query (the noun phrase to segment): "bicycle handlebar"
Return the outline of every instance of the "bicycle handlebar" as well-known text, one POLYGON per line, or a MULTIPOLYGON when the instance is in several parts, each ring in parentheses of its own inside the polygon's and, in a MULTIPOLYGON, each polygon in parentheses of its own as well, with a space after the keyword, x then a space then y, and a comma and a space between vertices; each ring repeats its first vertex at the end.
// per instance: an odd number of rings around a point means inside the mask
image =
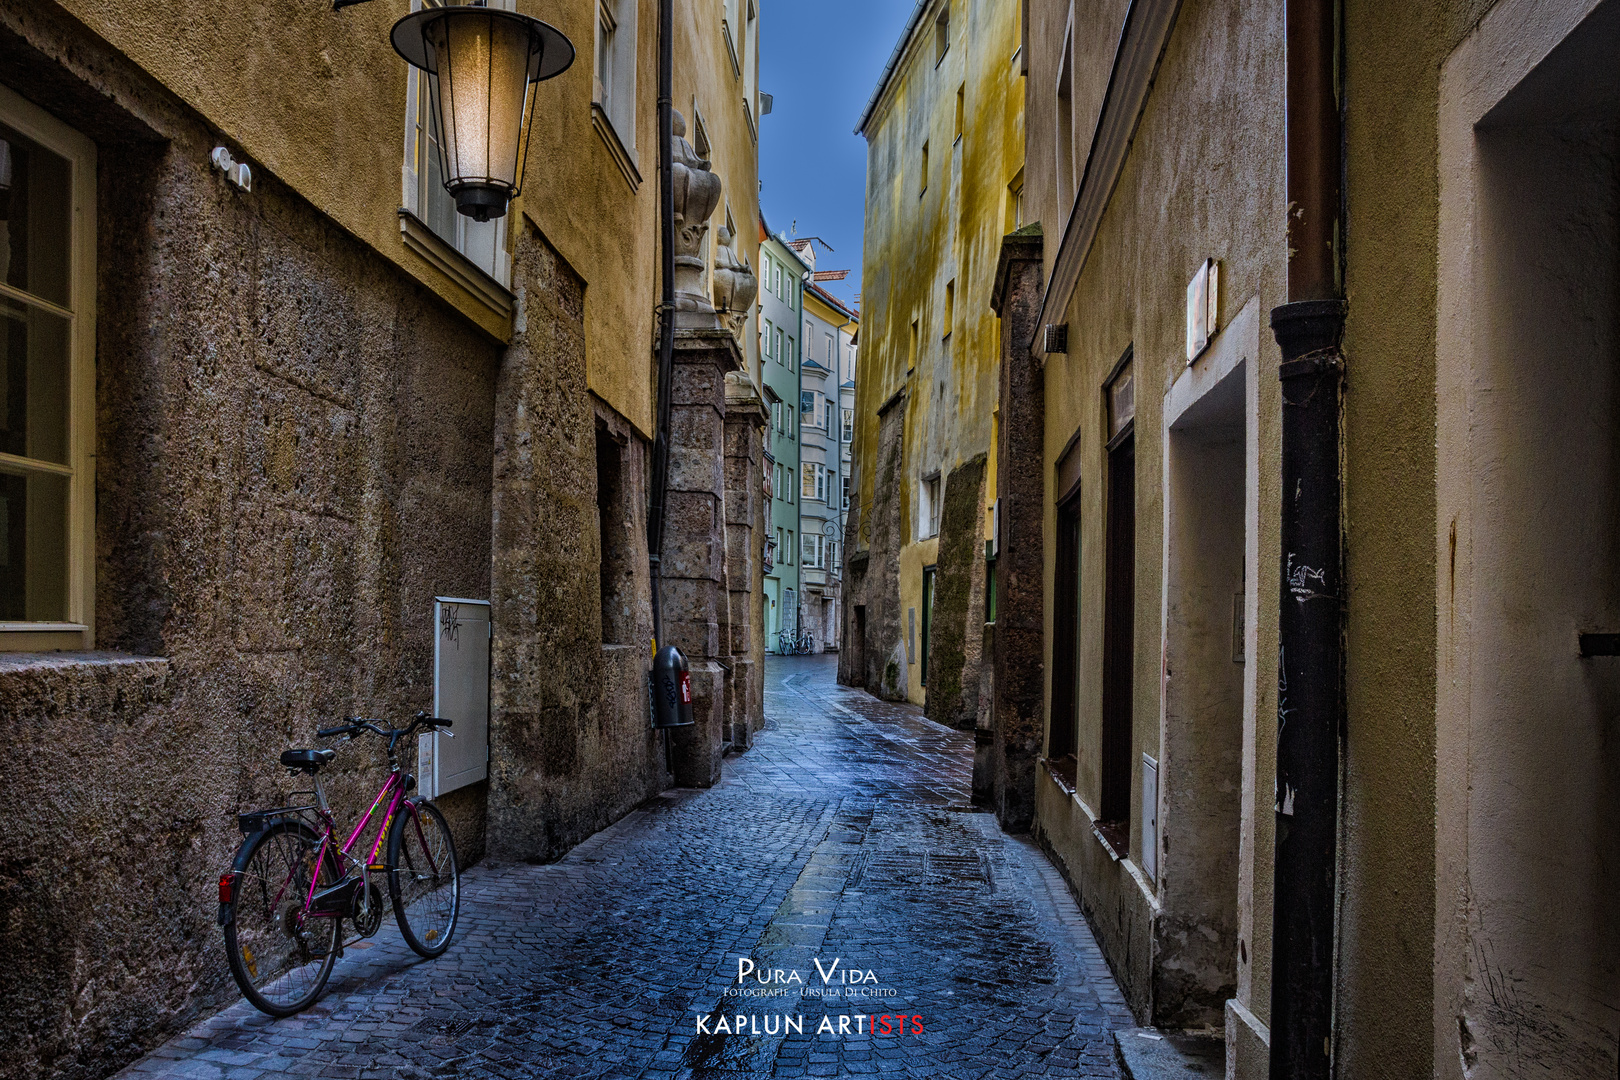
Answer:
MULTIPOLYGON (((346 735, 352 737, 366 731, 373 733, 388 739, 390 753, 398 739, 410 735, 419 728, 438 729, 452 727, 452 720, 431 716, 424 711, 419 711, 414 717, 411 724, 402 730, 383 727, 381 720, 359 717, 349 717, 344 725, 317 730, 318 738, 332 738, 346 735)), ((446 729, 445 734, 453 738, 454 734, 446 729)))

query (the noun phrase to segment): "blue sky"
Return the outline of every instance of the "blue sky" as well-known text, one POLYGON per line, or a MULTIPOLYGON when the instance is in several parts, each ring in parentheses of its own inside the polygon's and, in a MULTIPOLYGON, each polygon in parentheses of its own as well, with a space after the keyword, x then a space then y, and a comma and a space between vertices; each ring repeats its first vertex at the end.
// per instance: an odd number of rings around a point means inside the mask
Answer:
POLYGON ((859 287, 867 142, 852 133, 916 0, 760 0, 760 89, 774 96, 773 112, 762 119, 760 149, 761 203, 770 229, 789 236, 796 219, 798 236, 821 236, 835 251, 818 251, 818 269, 849 269, 852 275, 844 282, 823 283, 834 295, 849 303, 859 287))

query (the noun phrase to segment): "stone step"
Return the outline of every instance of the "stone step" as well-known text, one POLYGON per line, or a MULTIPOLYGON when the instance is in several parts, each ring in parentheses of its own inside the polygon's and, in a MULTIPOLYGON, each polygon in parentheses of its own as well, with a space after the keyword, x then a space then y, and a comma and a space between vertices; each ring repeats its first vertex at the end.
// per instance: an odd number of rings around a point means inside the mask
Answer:
POLYGON ((1125 1080, 1192 1080, 1204 1077, 1223 1077, 1225 1072, 1225 1041, 1219 1036, 1164 1033, 1150 1028, 1128 1028, 1114 1031, 1116 1052, 1125 1080))

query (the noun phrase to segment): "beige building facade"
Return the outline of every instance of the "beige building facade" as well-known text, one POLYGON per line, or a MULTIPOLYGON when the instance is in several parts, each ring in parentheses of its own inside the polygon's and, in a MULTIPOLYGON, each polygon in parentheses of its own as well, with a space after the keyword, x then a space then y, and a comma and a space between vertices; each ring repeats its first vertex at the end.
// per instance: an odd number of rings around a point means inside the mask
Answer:
POLYGON ((1040 625, 1039 691, 1020 690, 1029 670, 997 652, 995 716, 1039 715, 1033 830, 1064 871, 1141 1022, 1223 1036, 1229 1077, 1264 1077, 1312 1008, 1275 969, 1273 914, 1297 898, 1273 879, 1280 836, 1315 824, 1279 772, 1277 747, 1306 688, 1278 683, 1289 640, 1280 615, 1323 597, 1341 606, 1343 693, 1330 813, 1332 912, 1318 955, 1327 1030, 1287 1076, 1612 1077, 1617 1067, 1617 940, 1605 836, 1618 809, 1606 747, 1617 702, 1613 577, 1614 305, 1615 92, 1597 75, 1620 40, 1620 9, 1611 3, 1345 4, 1335 25, 1330 4, 1027 3, 1026 213, 1040 231, 1005 241, 995 303, 1003 318, 1002 563, 1042 568, 1039 597, 1002 595, 997 632, 1022 617, 1040 625), (1289 74, 1310 64, 1288 26, 1323 14, 1340 55, 1344 166, 1334 285, 1343 301, 1342 402, 1338 410, 1342 580, 1285 552, 1285 417, 1299 370, 1284 368, 1273 311, 1301 299, 1289 242, 1290 170, 1305 104, 1289 74), (1019 474, 1038 476, 1039 528, 1007 509, 1019 474), (1041 438, 1009 451, 1009 411, 1040 422, 1041 438))
MULTIPOLYGON (((0 464, 0 714, 17 829, 4 880, 6 940, 19 943, 0 984, 5 1077, 102 1077, 235 997, 215 920, 214 884, 240 841, 235 813, 283 803, 290 783, 276 756, 348 714, 400 720, 440 704, 441 657, 488 625, 488 673, 467 675, 484 704, 454 743, 424 745, 414 768, 449 820, 465 866, 485 856, 549 861, 670 784, 713 784, 723 742, 742 749, 762 721, 762 411, 748 269, 757 264, 758 12, 754 3, 674 4, 674 94, 686 168, 720 177, 714 212, 682 222, 717 312, 684 312, 676 343, 676 430, 664 567, 665 635, 692 657, 699 723, 668 738, 650 729, 647 684, 653 628, 647 525, 655 416, 658 276, 657 10, 654 0, 494 3, 554 22, 578 50, 571 68, 534 89, 534 130, 523 192, 504 217, 482 224, 457 215, 442 187, 422 82, 388 44, 404 6, 266 3, 223 17, 213 5, 114 3, 0 3, 0 397, 6 404, 0 464)), ((357 818, 386 766, 375 744, 343 747, 326 783, 339 818, 357 818)))
POLYGON ((924 705, 931 719, 971 730, 978 722, 985 637, 986 549, 995 489, 986 483, 991 463, 999 329, 988 303, 1002 235, 1019 224, 1023 148, 1017 5, 979 0, 927 0, 917 5, 857 128, 869 145, 862 289, 861 372, 855 388, 851 504, 846 525, 845 624, 839 679, 886 697, 924 705))

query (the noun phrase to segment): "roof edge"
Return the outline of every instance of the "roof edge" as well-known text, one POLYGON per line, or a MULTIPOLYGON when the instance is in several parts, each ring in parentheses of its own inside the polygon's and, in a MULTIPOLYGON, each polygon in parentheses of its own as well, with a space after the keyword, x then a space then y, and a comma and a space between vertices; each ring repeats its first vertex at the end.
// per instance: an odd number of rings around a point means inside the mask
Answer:
POLYGON ((879 79, 877 85, 862 114, 854 131, 855 135, 862 135, 897 70, 900 60, 919 25, 923 14, 933 0, 918 0, 905 29, 891 54, 879 79))

